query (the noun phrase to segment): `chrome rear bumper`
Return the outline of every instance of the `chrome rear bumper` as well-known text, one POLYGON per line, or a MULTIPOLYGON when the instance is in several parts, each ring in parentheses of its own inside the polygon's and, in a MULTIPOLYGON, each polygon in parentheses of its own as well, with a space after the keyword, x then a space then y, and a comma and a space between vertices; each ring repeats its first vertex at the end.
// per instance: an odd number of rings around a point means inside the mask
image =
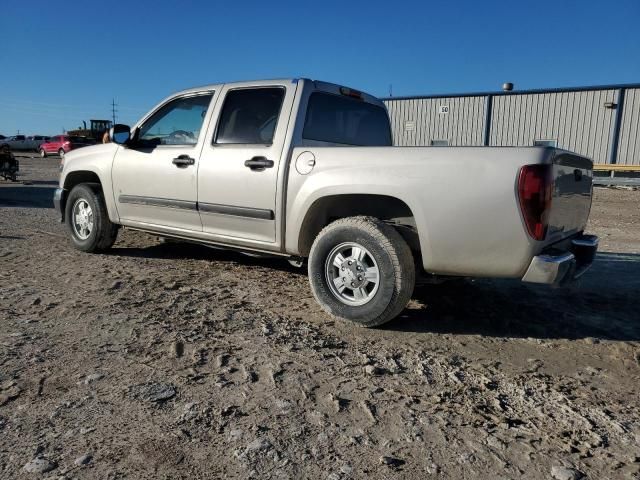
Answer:
POLYGON ((552 248, 549 252, 535 256, 532 260, 525 274, 521 280, 525 282, 555 285, 563 284, 579 278, 591 265, 595 257, 598 245, 598 237, 594 235, 581 235, 571 240, 568 251, 564 251, 552 248))

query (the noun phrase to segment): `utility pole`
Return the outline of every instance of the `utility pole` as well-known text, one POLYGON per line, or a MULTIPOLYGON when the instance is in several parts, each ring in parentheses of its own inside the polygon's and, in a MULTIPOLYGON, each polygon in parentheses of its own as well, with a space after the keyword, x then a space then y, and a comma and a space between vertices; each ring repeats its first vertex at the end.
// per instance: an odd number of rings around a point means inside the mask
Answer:
POLYGON ((117 112, 116 108, 117 104, 115 104, 115 99, 112 99, 112 117, 113 125, 115 125, 116 121, 116 112, 117 112))

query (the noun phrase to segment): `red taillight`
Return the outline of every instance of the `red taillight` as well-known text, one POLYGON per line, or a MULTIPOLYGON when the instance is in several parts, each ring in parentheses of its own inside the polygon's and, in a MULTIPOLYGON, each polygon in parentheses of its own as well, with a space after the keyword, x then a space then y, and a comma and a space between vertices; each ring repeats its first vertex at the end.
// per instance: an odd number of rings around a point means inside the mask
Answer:
POLYGON ((66 141, 62 143, 64 144, 62 145, 68 145, 72 142, 68 141, 66 141))
POLYGON ((547 231, 549 211, 550 211, 553 191, 552 165, 526 165, 520 169, 518 184, 518 191, 520 207, 530 236, 537 240, 544 240, 547 231))

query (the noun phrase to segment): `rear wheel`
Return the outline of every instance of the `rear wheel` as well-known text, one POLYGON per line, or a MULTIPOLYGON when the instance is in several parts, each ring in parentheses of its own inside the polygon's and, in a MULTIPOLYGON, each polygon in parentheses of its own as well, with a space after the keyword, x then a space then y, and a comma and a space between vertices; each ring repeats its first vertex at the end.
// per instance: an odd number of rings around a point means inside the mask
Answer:
POLYGON ((96 252, 105 250, 111 247, 116 240, 118 229, 118 225, 112 223, 109 219, 102 191, 87 184, 79 184, 72 189, 67 200, 65 210, 65 220, 74 247, 85 252, 96 252))
POLYGON ((46 158, 47 155, 45 150, 42 148, 40 148, 39 153, 40 153, 40 157, 42 158, 46 158))
POLYGON ((58 155, 61 157, 64 157, 65 153, 64 149, 60 148, 58 151, 58 155))
POLYGON ((404 308, 410 299, 415 285, 415 267, 412 253, 406 242, 394 228, 373 217, 350 217, 335 221, 323 229, 314 241, 309 258, 309 277, 314 296, 324 310, 336 317, 348 320, 365 327, 378 326, 396 317, 404 308))

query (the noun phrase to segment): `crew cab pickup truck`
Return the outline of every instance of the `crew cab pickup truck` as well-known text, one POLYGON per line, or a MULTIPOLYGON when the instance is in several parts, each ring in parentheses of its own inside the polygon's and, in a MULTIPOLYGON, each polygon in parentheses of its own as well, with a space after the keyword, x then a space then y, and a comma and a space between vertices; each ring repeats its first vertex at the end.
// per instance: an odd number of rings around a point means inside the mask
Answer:
POLYGON ((75 247, 86 252, 101 252, 113 245, 120 225, 159 236, 249 252, 282 256, 300 264, 307 260, 310 285, 316 299, 328 313, 364 326, 377 326, 397 316, 410 300, 417 276, 433 279, 456 277, 503 277, 556 286, 580 276, 592 262, 597 248, 597 237, 583 234, 591 206, 592 186, 592 161, 573 153, 549 147, 393 147, 388 113, 380 100, 361 91, 305 78, 210 85, 183 91, 164 99, 134 126, 114 125, 110 132, 112 142, 67 153, 54 201, 75 247))

